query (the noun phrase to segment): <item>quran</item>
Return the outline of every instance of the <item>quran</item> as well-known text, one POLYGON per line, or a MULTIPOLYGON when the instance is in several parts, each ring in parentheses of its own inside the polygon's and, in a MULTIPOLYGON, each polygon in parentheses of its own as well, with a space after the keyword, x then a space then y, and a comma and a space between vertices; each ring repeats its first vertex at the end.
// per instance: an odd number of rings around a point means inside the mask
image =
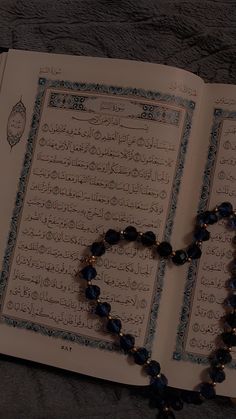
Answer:
MULTIPOLYGON (((223 201, 230 201, 236 208, 236 86, 206 83, 196 75, 177 68, 141 62, 9 50, 0 54, 0 186, 1 200, 0 211, 1 303, 0 326, 0 352, 9 355, 101 378, 128 384, 142 385, 149 384, 138 365, 131 365, 116 346, 100 320, 91 313, 91 308, 84 296, 83 286, 77 275, 85 249, 109 228, 122 229, 132 224, 140 231, 153 230, 160 241, 168 240, 178 249, 189 243, 196 212, 212 207, 223 201)), ((170 266, 166 260, 155 259, 148 249, 130 244, 110 248, 98 262, 98 275, 96 282, 102 290, 102 298, 112 304, 114 315, 121 319, 125 332, 134 335, 138 345, 146 347, 165 369, 171 386, 187 389, 195 388, 222 331, 220 320, 224 313, 225 283, 230 275, 228 266, 235 252, 232 242, 233 231, 225 229, 224 220, 211 227, 211 239, 202 246, 202 257, 180 267, 170 266)), ((217 387, 217 393, 236 398, 236 350, 232 348, 232 361, 227 368, 226 381, 217 387)))

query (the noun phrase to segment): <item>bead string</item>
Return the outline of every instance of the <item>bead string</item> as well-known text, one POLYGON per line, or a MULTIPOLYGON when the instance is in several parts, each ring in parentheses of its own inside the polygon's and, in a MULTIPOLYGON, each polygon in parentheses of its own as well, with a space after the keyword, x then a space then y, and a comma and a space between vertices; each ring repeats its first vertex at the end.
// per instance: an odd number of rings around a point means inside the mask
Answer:
MULTIPOLYGON (((85 291, 86 298, 96 303, 95 309, 95 313, 106 321, 106 327, 109 332, 119 339, 120 348, 127 354, 132 356, 135 363, 142 366, 144 370, 150 377, 150 389, 155 398, 155 403, 159 410, 159 418, 175 418, 173 411, 170 409, 178 410, 182 409, 184 402, 190 403, 199 404, 205 399, 210 399, 216 397, 215 387, 217 383, 222 383, 225 379, 224 366, 232 361, 231 351, 233 346, 236 346, 236 294, 234 293, 236 289, 236 268, 235 264, 236 260, 233 260, 233 265, 231 271, 232 277, 228 280, 226 284, 229 294, 224 303, 226 314, 223 318, 225 326, 225 330, 220 336, 222 342, 222 346, 215 350, 210 359, 210 367, 208 371, 210 379, 208 382, 202 382, 194 392, 186 391, 180 391, 176 394, 174 390, 168 387, 168 381, 164 374, 161 373, 161 367, 158 361, 149 358, 149 353, 145 347, 135 347, 135 338, 130 334, 124 334, 121 332, 122 326, 120 319, 111 316, 111 305, 107 302, 103 302, 99 299, 100 293, 100 288, 96 285, 92 285, 92 280, 96 278, 97 272, 94 266, 98 257, 102 256, 108 247, 117 244, 122 240, 133 242, 137 241, 150 248, 162 258, 169 259, 176 265, 181 265, 194 259, 200 259, 202 252, 202 242, 210 239, 210 234, 206 227, 214 224, 222 219, 227 219, 227 226, 232 229, 236 229, 236 213, 233 209, 232 204, 228 202, 224 202, 211 211, 205 211, 197 216, 196 225, 193 236, 194 240, 187 248, 173 251, 171 244, 165 241, 160 243, 156 239, 156 235, 151 231, 140 233, 132 226, 128 226, 122 231, 118 231, 110 229, 106 232, 103 240, 92 243, 90 247, 90 255, 84 261, 86 265, 80 272, 80 276, 87 281, 87 287, 85 291)), ((236 238, 235 236, 232 243, 236 244, 236 238)))

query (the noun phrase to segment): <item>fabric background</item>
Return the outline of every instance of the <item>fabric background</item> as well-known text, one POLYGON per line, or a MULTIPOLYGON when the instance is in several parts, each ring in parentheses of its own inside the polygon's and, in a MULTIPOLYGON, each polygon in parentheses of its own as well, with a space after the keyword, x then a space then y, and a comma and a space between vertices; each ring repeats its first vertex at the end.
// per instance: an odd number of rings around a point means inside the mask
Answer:
MULTIPOLYGON (((160 63, 180 67, 198 74, 206 81, 236 84, 236 0, 194 0, 190 1, 146 0, 102 0, 0 0, 0 46, 13 48, 83 55, 133 59, 160 63)), ((24 361, 0 356, 0 419, 83 419, 87 418, 108 419, 148 419, 155 418, 157 413, 149 406, 142 389, 120 385, 24 361)), ((208 402, 201 406, 188 406, 182 411, 176 414, 177 419, 221 419, 225 417, 232 419, 236 417, 236 407, 227 398, 220 398, 215 401, 208 402)))

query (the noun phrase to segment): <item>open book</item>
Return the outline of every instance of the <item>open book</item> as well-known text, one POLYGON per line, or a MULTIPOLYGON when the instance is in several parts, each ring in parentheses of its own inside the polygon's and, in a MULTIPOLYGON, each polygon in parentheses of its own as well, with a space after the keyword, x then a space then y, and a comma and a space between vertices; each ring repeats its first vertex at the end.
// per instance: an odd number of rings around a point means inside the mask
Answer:
MULTIPOLYGON (((191 242, 196 213, 228 200, 236 207, 236 86, 205 84, 203 80, 191 73, 171 67, 132 61, 58 55, 10 50, 0 55, 0 256, 2 267, 0 286, 1 301, 0 352, 106 379, 144 386, 149 379, 118 350, 111 336, 104 331, 103 322, 91 313, 91 306, 84 298, 84 281, 74 275, 82 268, 80 262, 87 247, 110 228, 121 230, 131 224, 142 232, 152 230, 160 240, 170 241, 174 249, 179 249, 191 242)), ((159 362, 171 386, 192 389, 200 382, 221 327, 219 320, 224 313, 221 303, 226 297, 225 282, 229 276, 228 264, 233 258, 232 235, 221 222, 210 228, 211 240, 203 245, 203 258, 180 267, 171 266, 165 261, 153 257, 149 249, 139 249, 131 244, 112 247, 98 262, 96 283, 101 287, 101 299, 112 304, 112 314, 122 320, 123 332, 135 335, 137 345, 146 347, 159 362)), ((233 349, 233 362, 227 368, 226 381, 215 389, 218 394, 236 397, 236 353, 233 349)))

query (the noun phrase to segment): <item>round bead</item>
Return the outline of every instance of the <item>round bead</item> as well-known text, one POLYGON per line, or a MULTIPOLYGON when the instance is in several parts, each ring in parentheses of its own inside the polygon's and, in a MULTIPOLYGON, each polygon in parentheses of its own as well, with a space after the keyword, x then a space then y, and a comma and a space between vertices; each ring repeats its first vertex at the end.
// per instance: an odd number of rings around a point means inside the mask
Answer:
POLYGON ((174 263, 177 265, 182 265, 187 261, 188 257, 187 253, 183 250, 178 250, 174 253, 176 254, 172 257, 173 264, 174 263))
POLYGON ((161 242, 157 247, 157 253, 162 257, 167 257, 171 255, 172 251, 173 250, 171 245, 169 245, 171 244, 165 241, 161 242))
POLYGON ((226 332, 222 334, 221 337, 223 341, 226 345, 230 347, 235 346, 236 346, 236 334, 230 332, 226 332))
POLYGON ((91 253, 95 256, 102 256, 105 252, 105 246, 103 242, 94 242, 90 247, 91 253))
POLYGON ((213 367, 210 371, 209 373, 210 377, 213 381, 213 382, 222 383, 224 381, 226 377, 225 378, 225 373, 222 369, 215 367, 213 367))
POLYGON ((205 382, 200 385, 200 393, 204 398, 210 400, 208 399, 213 399, 216 395, 214 386, 210 383, 205 382))
POLYGON ((89 266, 86 266, 82 269, 80 273, 82 277, 83 278, 89 281, 95 278, 97 274, 97 272, 95 268, 91 265, 87 265, 89 266))
POLYGON ((236 259, 232 259, 234 260, 230 263, 229 268, 229 269, 233 276, 236 276, 236 259))
POLYGON ((236 308, 236 294, 234 294, 230 296, 225 300, 225 304, 230 307, 235 308, 236 308))
POLYGON ((120 240, 121 236, 120 232, 115 231, 117 230, 110 229, 106 232, 105 237, 105 241, 109 244, 114 245, 112 244, 117 244, 120 240))
POLYGON ((236 215, 232 215, 234 216, 230 217, 227 223, 227 225, 231 230, 235 230, 236 228, 236 215))
POLYGON ((156 361, 155 360, 151 360, 149 364, 145 367, 145 369, 148 375, 153 376, 155 376, 159 374, 161 369, 160 364, 156 361))
POLYGON ((210 239, 210 232, 204 228, 202 227, 197 227, 194 233, 194 238, 198 241, 206 241, 210 239))
POLYGON ((232 361, 232 357, 228 350, 226 349, 221 348, 216 350, 211 360, 211 363, 214 365, 219 365, 223 364, 223 365, 231 362, 232 361))
POLYGON ((105 302, 103 303, 98 303, 96 307, 95 313, 101 317, 107 317, 109 314, 111 310, 111 307, 109 303, 105 302))
POLYGON ((123 232, 123 235, 126 240, 129 241, 136 241, 138 237, 138 233, 136 228, 132 226, 128 226, 128 228, 127 226, 123 232))
POLYGON ((87 287, 85 291, 86 298, 89 299, 94 300, 98 298, 100 294, 100 288, 97 286, 95 285, 91 285, 87 287))
POLYGON ((160 376, 159 377, 151 378, 150 384, 152 389, 155 390, 160 391, 164 390, 167 386, 168 385, 168 381, 164 374, 160 374, 160 376))
POLYGON ((137 351, 134 352, 133 355, 135 363, 139 364, 137 365, 141 365, 145 364, 148 359, 149 355, 148 350, 147 352, 146 348, 140 347, 142 348, 138 348, 137 351))
POLYGON ((187 252, 188 257, 192 259, 199 259, 201 256, 202 252, 199 246, 195 243, 192 244, 192 245, 188 247, 187 252))
POLYGON ((213 224, 217 222, 218 221, 218 217, 216 213, 213 211, 206 211, 202 213, 200 213, 197 217, 197 222, 199 225, 208 224, 213 224))
POLYGON ((213 211, 209 211, 208 216, 208 220, 207 224, 213 225, 214 224, 219 221, 217 220, 219 219, 217 213, 213 211))
POLYGON ((236 278, 232 278, 228 280, 227 283, 227 287, 231 289, 232 290, 236 290, 236 278))
POLYGON ((141 235, 141 239, 140 239, 143 245, 148 246, 146 247, 150 247, 154 245, 156 241, 156 236, 152 231, 148 231, 146 232, 141 235))
POLYGON ((178 411, 182 410, 184 405, 182 400, 179 398, 175 398, 175 399, 171 401, 171 406, 174 410, 178 411))
POLYGON ((181 397, 182 399, 185 403, 198 405, 202 404, 202 400, 199 392, 193 391, 189 391, 185 390, 181 392, 181 397))
POLYGON ((229 314, 225 317, 225 319, 226 323, 232 328, 236 328, 236 313, 231 313, 229 314))
POLYGON ((122 326, 121 321, 118 319, 109 319, 107 323, 107 330, 112 333, 119 334, 122 326))
POLYGON ((132 350, 135 344, 135 339, 132 335, 128 334, 125 334, 120 337, 120 345, 123 350, 127 351, 132 350))
POLYGON ((218 211, 221 217, 225 218, 231 215, 233 211, 233 207, 231 203, 229 202, 224 202, 218 206, 218 211))

